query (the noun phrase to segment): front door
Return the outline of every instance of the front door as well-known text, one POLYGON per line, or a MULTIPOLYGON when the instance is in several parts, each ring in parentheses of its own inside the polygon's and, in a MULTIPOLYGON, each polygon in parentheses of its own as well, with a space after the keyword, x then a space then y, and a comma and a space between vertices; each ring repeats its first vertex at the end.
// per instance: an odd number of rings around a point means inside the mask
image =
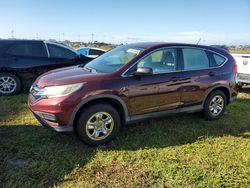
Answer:
POLYGON ((181 85, 180 84, 178 79, 177 66, 177 50, 175 49, 166 48, 157 50, 149 54, 144 57, 130 70, 129 93, 130 110, 129 112, 131 116, 160 111, 165 110, 175 109, 179 107, 180 99, 180 93, 179 89, 181 85), (145 67, 152 68, 154 74, 147 76, 133 76, 133 72, 139 67, 145 67))

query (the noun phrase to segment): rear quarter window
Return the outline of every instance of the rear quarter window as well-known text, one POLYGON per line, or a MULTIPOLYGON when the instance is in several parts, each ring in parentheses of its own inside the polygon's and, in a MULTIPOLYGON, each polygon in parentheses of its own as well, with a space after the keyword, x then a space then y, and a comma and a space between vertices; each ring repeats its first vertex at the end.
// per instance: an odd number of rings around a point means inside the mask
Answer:
POLYGON ((76 54, 72 51, 66 48, 52 44, 47 44, 49 51, 51 57, 54 58, 72 59, 76 57, 76 54))
POLYGON ((215 62, 215 66, 219 66, 223 64, 224 62, 225 64, 226 59, 223 57, 217 54, 213 54, 214 62, 215 62))

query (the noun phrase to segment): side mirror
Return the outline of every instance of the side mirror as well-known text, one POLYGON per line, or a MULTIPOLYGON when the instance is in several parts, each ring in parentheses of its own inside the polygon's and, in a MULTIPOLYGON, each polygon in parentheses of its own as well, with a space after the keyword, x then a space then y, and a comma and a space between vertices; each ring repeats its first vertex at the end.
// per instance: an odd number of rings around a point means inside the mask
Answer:
POLYGON ((146 75, 144 76, 148 75, 152 75, 153 73, 153 72, 152 68, 146 67, 141 67, 137 68, 137 69, 134 73, 135 76, 141 76, 146 75))

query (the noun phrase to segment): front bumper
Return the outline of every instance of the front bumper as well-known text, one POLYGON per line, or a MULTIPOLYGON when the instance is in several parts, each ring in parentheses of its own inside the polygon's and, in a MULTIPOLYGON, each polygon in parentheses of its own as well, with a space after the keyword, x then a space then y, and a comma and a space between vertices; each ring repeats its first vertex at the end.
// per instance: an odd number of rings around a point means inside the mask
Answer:
POLYGON ((31 110, 34 115, 41 125, 47 128, 49 128, 57 132, 72 132, 73 130, 73 126, 59 126, 59 124, 58 123, 47 120, 45 118, 41 117, 42 112, 34 112, 31 110))
POLYGON ((71 124, 71 115, 74 108, 74 107, 70 101, 64 97, 53 99, 43 99, 34 103, 32 102, 31 97, 32 96, 29 96, 28 103, 30 109, 36 118, 40 123, 40 124, 44 126, 52 129, 58 132, 69 132, 73 131, 73 124, 71 124))

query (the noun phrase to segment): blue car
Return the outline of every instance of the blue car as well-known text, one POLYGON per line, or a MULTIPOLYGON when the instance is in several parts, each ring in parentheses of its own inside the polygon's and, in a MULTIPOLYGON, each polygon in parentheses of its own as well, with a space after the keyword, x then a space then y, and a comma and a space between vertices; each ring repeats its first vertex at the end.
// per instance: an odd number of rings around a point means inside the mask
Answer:
POLYGON ((79 55, 83 55, 87 57, 94 58, 95 58, 101 55, 107 51, 98 48, 94 48, 84 47, 82 48, 80 48, 76 50, 77 54, 79 55))

